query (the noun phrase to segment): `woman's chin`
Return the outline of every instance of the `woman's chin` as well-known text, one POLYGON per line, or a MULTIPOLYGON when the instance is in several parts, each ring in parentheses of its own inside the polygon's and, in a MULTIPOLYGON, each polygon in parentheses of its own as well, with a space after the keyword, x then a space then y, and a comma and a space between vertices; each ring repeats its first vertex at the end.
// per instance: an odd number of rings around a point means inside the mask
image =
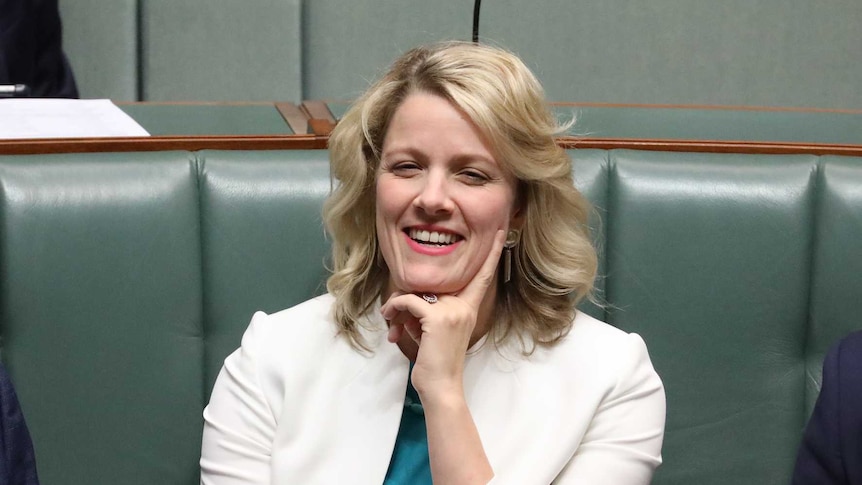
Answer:
POLYGON ((407 281, 400 290, 406 293, 414 293, 419 294, 424 293, 447 294, 454 294, 461 290, 464 286, 450 281, 420 280, 422 281, 407 281))

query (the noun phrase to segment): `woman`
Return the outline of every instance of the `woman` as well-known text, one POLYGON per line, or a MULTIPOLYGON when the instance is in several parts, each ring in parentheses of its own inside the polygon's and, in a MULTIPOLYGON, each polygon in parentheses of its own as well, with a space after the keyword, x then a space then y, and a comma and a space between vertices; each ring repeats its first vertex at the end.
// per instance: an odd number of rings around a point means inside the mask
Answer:
POLYGON ((650 362, 643 340, 576 312, 575 305, 591 291, 597 261, 587 233, 588 202, 573 188, 570 160, 552 138, 559 131, 536 79, 517 57, 500 49, 464 43, 448 43, 409 51, 347 112, 329 139, 332 171, 338 184, 324 206, 324 219, 333 244, 333 273, 327 282, 328 294, 273 315, 255 314, 239 350, 227 358, 206 410, 202 457, 203 484, 333 483, 511 483, 646 484, 660 460, 665 408, 663 387, 650 362))

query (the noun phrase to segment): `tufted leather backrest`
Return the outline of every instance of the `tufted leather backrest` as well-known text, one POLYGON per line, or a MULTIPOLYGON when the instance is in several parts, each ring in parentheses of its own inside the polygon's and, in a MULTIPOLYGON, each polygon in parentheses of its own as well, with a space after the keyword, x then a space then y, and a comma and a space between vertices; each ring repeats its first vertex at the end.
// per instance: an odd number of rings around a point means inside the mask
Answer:
MULTIPOLYGON (((0 156, 0 331, 3 357, 15 381, 34 441, 43 483, 86 484, 197 484, 202 410, 223 358, 235 348, 253 310, 277 311, 323 292, 328 245, 320 220, 320 206, 330 188, 326 151, 219 151, 0 156)), ((854 304, 862 293, 862 262, 857 249, 862 238, 862 158, 574 150, 576 184, 597 206, 592 226, 599 246, 602 276, 596 285, 607 306, 585 305, 585 311, 643 336, 668 392, 668 420, 664 457, 655 484, 786 484, 801 431, 818 390, 820 362, 830 342, 862 324, 854 304)))

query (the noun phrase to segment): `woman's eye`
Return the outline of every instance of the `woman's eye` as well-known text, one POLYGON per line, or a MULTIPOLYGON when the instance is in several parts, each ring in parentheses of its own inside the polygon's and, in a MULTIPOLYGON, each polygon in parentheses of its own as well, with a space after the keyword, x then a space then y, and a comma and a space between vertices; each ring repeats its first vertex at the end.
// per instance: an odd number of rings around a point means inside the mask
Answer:
POLYGON ((477 185, 486 183, 489 179, 484 173, 474 170, 466 170, 461 172, 461 175, 468 183, 477 185))
POLYGON ((390 170, 394 174, 400 176, 409 176, 414 174, 420 169, 419 165, 414 162, 402 162, 393 164, 390 170))

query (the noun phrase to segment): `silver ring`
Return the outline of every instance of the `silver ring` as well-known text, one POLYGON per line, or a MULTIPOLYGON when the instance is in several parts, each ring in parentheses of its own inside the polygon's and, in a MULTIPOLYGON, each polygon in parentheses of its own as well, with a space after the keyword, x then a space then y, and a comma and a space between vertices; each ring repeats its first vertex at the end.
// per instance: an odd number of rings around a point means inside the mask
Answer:
POLYGON ((430 304, 434 304, 438 302, 438 298, 436 294, 425 293, 421 295, 421 296, 423 300, 430 304))

